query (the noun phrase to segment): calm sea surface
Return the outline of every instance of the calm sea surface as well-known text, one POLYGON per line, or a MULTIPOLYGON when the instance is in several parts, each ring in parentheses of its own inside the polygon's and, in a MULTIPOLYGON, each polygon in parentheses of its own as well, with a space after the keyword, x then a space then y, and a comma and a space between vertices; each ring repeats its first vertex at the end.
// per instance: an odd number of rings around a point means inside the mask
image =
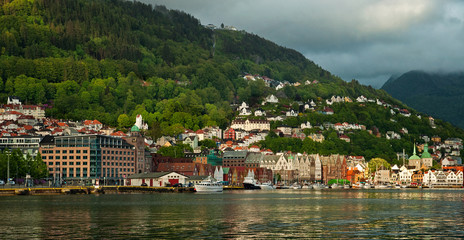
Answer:
POLYGON ((433 190, 419 189, 372 190, 321 190, 227 191, 221 194, 175 193, 157 194, 83 195, 39 196, 10 196, 0 197, 1 220, 0 227, 0 239, 192 239, 210 239, 233 238, 243 239, 282 238, 330 238, 383 239, 411 238, 416 239, 453 238, 464 238, 464 190, 433 190))

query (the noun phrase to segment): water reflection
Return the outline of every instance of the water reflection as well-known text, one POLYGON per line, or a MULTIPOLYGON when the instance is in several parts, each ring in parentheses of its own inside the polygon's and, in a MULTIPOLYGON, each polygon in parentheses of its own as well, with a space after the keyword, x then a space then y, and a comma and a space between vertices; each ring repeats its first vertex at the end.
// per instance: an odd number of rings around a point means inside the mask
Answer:
POLYGON ((464 191, 454 190, 324 190, 320 191, 300 190, 255 191, 236 191, 219 194, 161 194, 50 196, 13 196, 0 198, 0 208, 4 214, 4 222, 0 227, 0 239, 32 238, 65 239, 87 239, 92 238, 115 239, 140 238, 205 239, 232 238, 357 238, 361 239, 386 238, 425 238, 460 237, 464 236, 464 191))

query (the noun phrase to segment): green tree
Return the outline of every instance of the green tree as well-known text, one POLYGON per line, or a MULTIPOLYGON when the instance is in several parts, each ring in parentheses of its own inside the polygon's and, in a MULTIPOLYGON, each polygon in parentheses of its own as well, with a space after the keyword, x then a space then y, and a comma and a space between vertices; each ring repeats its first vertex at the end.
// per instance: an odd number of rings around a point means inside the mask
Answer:
POLYGON ((209 139, 205 139, 201 141, 199 141, 199 146, 202 146, 209 149, 213 149, 217 147, 216 142, 213 140, 209 139))
POLYGON ((118 125, 119 127, 125 129, 123 128, 128 128, 132 126, 133 124, 133 122, 132 122, 127 114, 121 114, 121 116, 120 114, 118 118, 117 122, 118 120, 118 125))

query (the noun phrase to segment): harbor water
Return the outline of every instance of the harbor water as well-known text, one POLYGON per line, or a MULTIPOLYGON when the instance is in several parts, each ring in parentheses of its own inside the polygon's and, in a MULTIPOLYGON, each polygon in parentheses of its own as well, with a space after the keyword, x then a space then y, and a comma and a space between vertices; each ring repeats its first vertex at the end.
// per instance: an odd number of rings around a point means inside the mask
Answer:
POLYGON ((0 197, 2 220, 0 224, 0 239, 208 239, 321 238, 389 239, 408 238, 418 239, 451 238, 464 238, 464 190, 412 189, 366 190, 341 190, 291 190, 253 191, 239 190, 213 194, 182 193, 128 194, 29 196, 6 196, 0 197))

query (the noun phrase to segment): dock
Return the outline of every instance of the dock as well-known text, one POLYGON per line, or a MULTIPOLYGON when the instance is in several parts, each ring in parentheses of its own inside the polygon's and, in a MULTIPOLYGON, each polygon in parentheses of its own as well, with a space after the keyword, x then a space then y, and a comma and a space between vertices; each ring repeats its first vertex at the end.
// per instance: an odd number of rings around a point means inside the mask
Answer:
POLYGON ((194 192, 194 187, 156 187, 134 186, 102 186, 98 187, 92 186, 70 186, 68 187, 38 188, 32 187, 34 188, 6 188, 0 189, 0 196, 25 195, 55 195, 78 194, 102 194, 109 193, 107 194, 130 193, 171 193, 194 192))

